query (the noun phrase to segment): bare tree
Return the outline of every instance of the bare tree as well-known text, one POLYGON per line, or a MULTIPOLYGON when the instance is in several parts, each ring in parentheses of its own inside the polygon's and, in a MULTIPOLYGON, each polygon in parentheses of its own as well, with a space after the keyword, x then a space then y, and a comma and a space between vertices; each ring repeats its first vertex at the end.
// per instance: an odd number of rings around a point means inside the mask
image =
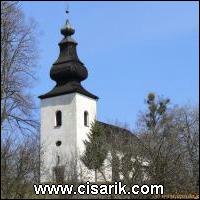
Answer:
POLYGON ((38 138, 28 137, 21 143, 17 140, 11 136, 10 136, 3 140, 2 139, 1 152, 1 174, 2 172, 1 179, 1 198, 30 198, 33 194, 32 189, 32 185, 39 182, 39 145, 38 138))
POLYGON ((179 131, 179 137, 181 141, 183 152, 184 161, 185 169, 188 174, 188 181, 186 182, 189 182, 188 188, 190 188, 195 192, 199 192, 199 110, 198 106, 185 106, 183 107, 177 107, 173 109, 174 117, 175 117, 174 121, 175 125, 179 131))
POLYGON ((26 25, 23 13, 20 8, 19 2, 11 1, 2 1, 1 4, 1 130, 7 132, 11 127, 16 133, 16 128, 20 129, 20 131, 26 130, 31 131, 37 126, 37 122, 33 117, 32 113, 34 106, 34 104, 29 91, 34 75, 36 56, 35 34, 34 31, 35 29, 33 21, 29 22, 30 23, 26 25))
POLYGON ((37 54, 35 42, 36 27, 34 21, 29 21, 26 23, 24 15, 20 7, 20 2, 16 1, 2 1, 1 4, 1 132, 6 134, 1 134, 1 170, 2 174, 1 181, 1 186, 2 198, 27 198, 30 193, 27 192, 29 183, 30 184, 36 183, 39 179, 39 152, 38 139, 35 139, 38 132, 38 122, 34 116, 34 111, 35 105, 30 90, 35 79, 34 72, 35 71, 37 54), (23 135, 17 135, 18 132, 23 133, 23 135))
POLYGON ((198 184, 198 174, 196 168, 198 171, 198 144, 197 140, 199 136, 197 112, 194 116, 188 109, 177 109, 168 107, 169 101, 168 99, 156 98, 154 94, 149 94, 147 99, 148 111, 141 115, 140 120, 140 132, 139 136, 141 141, 142 141, 141 146, 143 149, 143 156, 147 159, 149 164, 146 168, 150 184, 162 184, 165 188, 165 192, 195 192, 198 184), (191 171, 194 176, 192 184, 188 171, 191 171))

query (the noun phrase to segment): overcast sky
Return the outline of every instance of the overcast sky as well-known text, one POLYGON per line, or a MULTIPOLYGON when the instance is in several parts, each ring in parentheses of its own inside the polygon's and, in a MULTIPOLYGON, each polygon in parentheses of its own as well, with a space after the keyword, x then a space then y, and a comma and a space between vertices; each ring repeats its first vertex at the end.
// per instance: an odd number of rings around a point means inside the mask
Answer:
POLYGON ((38 80, 35 85, 33 92, 35 99, 39 105, 38 96, 47 92, 56 84, 50 79, 49 74, 50 69, 53 63, 57 59, 59 52, 58 43, 63 38, 59 31, 68 17, 75 30, 73 37, 78 43, 77 49, 79 58, 85 65, 89 72, 89 76, 83 83, 85 88, 100 98, 98 102, 97 113, 98 119, 105 122, 115 122, 116 119, 121 122, 128 123, 130 127, 134 127, 138 112, 145 110, 144 100, 149 92, 154 92, 159 95, 170 98, 172 103, 182 105, 189 103, 193 105, 197 103, 199 99, 198 86, 199 79, 198 56, 198 45, 199 23, 198 19, 199 11, 199 6, 198 2, 102 2, 69 2, 70 12, 69 16, 65 15, 66 2, 59 1, 43 2, 36 1, 34 2, 22 2, 22 8, 27 18, 32 18, 37 22, 39 57, 37 66, 38 80))

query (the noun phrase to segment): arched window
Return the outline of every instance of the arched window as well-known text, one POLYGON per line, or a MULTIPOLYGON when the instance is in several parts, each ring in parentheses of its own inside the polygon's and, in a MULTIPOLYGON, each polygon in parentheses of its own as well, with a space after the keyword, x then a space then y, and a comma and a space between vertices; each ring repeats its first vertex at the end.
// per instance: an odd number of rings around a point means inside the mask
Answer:
POLYGON ((89 126, 89 115, 87 111, 84 111, 84 126, 89 126))
POLYGON ((62 115, 61 111, 57 111, 56 114, 56 127, 58 127, 62 125, 62 115))

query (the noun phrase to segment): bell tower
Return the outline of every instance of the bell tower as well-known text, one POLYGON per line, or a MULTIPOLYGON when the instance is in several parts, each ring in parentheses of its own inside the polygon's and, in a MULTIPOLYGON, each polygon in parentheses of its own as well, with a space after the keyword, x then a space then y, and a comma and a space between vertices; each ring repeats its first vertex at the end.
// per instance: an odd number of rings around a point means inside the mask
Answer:
POLYGON ((60 53, 57 60, 53 64, 50 70, 50 78, 56 82, 55 87, 47 93, 40 96, 41 102, 41 119, 40 142, 41 147, 40 162, 40 177, 41 182, 55 181, 56 169, 61 169, 60 172, 64 175, 64 179, 68 179, 67 175, 72 174, 72 168, 76 174, 77 161, 84 150, 84 146, 83 142, 87 137, 91 124, 96 118, 96 105, 98 97, 89 92, 81 85, 81 81, 84 81, 88 75, 87 69, 78 57, 76 49, 77 42, 71 37, 75 32, 68 19, 61 30, 61 34, 64 36, 60 43, 59 42, 60 53))

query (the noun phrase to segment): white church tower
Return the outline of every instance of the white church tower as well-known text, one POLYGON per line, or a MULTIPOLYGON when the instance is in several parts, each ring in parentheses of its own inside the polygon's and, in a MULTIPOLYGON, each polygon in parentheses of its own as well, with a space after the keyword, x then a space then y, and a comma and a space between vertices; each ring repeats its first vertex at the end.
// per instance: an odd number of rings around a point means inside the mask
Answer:
POLYGON ((81 154, 84 152, 84 144, 83 142, 87 137, 91 124, 96 118, 96 105, 98 97, 85 90, 81 84, 81 82, 87 78, 88 74, 87 70, 83 63, 79 59, 77 55, 76 48, 77 43, 71 36, 75 31, 67 20, 65 25, 61 30, 61 32, 64 37, 59 44, 60 50, 59 57, 53 65, 50 71, 50 76, 56 83, 55 87, 46 94, 39 96, 41 100, 41 129, 40 142, 41 146, 40 163, 40 177, 41 182, 46 182, 55 181, 56 173, 62 176, 64 175, 65 179, 71 176, 75 177, 77 170, 77 163, 81 154))

